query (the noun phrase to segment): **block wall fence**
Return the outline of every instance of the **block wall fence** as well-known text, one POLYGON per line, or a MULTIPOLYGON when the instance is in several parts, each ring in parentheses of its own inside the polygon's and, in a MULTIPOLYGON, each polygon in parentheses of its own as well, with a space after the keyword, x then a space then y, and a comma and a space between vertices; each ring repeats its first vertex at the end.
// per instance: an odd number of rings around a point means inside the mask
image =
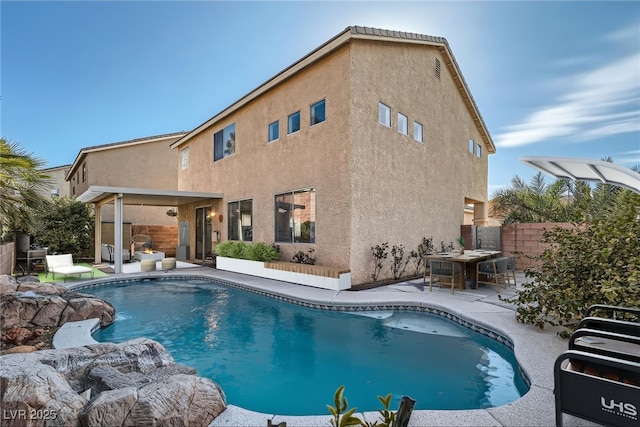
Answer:
MULTIPOLYGON (((543 252, 548 245, 541 243, 543 233, 547 230, 551 230, 557 227, 568 228, 572 228, 575 226, 570 223, 517 223, 515 224, 506 224, 501 226, 501 246, 503 255, 507 256, 517 252, 535 257, 543 252)), ((466 248, 472 249, 470 243, 472 240, 472 228, 469 224, 461 227, 461 235, 465 238, 466 248)), ((533 266, 535 261, 518 255, 516 269, 521 270, 533 266)))

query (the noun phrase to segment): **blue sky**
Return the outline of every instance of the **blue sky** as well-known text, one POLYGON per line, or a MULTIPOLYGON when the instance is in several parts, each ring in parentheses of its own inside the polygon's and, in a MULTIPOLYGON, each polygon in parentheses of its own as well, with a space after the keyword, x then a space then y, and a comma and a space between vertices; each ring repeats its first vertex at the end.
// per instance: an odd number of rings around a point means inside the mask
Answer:
POLYGON ((188 2, 151 1, 135 2, 19 2, 1 1, 1 135, 47 161, 48 167, 72 163, 80 148, 194 128, 352 24, 446 37, 498 149, 489 162, 489 192, 509 183, 516 174, 528 181, 537 172, 519 162, 518 157, 533 155, 569 156, 596 159, 611 156, 615 162, 629 167, 640 164, 640 2, 635 1, 443 2, 218 2, 210 1, 188 2))

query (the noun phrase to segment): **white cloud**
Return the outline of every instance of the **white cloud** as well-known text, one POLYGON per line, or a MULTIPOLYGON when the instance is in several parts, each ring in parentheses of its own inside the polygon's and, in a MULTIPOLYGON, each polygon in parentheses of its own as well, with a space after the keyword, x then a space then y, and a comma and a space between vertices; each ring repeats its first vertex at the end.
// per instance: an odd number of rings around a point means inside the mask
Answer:
MULTIPOLYGON (((635 52, 617 60, 574 76, 569 81, 568 76, 559 77, 557 83, 561 81, 566 92, 559 96, 549 105, 543 106, 526 117, 519 123, 507 127, 494 138, 498 147, 514 147, 560 139, 583 142, 591 139, 631 132, 640 131, 640 52, 635 52)), ((633 30, 625 29, 608 37, 619 40, 628 38, 633 30)))

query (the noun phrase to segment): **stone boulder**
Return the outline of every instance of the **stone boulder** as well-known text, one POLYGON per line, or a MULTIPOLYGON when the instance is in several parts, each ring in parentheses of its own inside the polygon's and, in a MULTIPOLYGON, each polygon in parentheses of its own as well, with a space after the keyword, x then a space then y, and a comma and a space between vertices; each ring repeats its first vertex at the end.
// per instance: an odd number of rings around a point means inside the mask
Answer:
POLYGON ((81 425, 86 426, 133 425, 208 426, 226 407, 226 398, 218 385, 209 379, 198 377, 193 369, 176 363, 168 352, 157 342, 141 337, 121 344, 104 343, 62 350, 43 350, 32 353, 0 356, 0 407, 15 411, 7 414, 21 414, 20 410, 27 414, 41 414, 43 419, 31 419, 29 423, 15 419, 6 420, 8 425, 81 425), (48 415, 49 419, 44 419, 44 414, 48 415))
POLYGON ((0 323, 3 328, 22 327, 58 327, 68 321, 77 321, 92 318, 99 318, 102 327, 113 323, 115 315, 115 308, 110 304, 93 296, 70 291, 66 287, 55 284, 45 284, 37 282, 25 282, 21 283, 4 283, 0 288, 0 323))

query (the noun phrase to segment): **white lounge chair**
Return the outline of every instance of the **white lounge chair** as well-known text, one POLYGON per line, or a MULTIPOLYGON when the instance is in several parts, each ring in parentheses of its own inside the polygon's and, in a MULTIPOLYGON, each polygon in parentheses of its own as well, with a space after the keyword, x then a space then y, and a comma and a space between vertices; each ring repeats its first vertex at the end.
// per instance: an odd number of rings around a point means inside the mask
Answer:
POLYGON ((88 267, 75 265, 73 263, 72 254, 63 254, 61 255, 46 255, 46 276, 48 277, 49 272, 53 273, 53 278, 55 281, 55 275, 58 274, 64 276, 64 283, 68 275, 77 275, 81 277, 83 273, 90 273, 93 280, 94 276, 93 269, 88 267))

